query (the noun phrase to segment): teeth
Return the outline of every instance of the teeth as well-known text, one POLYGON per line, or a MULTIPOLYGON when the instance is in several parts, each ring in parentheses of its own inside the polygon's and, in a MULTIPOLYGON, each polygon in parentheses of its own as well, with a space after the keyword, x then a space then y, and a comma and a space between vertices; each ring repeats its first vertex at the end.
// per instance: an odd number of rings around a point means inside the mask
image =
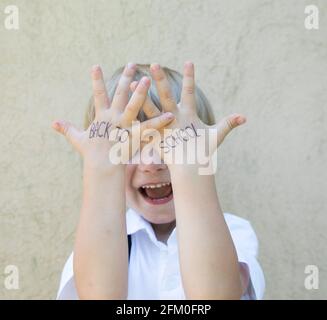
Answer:
POLYGON ((169 182, 166 183, 152 184, 150 184, 141 186, 141 188, 145 189, 149 188, 154 189, 154 188, 158 188, 172 184, 169 182))

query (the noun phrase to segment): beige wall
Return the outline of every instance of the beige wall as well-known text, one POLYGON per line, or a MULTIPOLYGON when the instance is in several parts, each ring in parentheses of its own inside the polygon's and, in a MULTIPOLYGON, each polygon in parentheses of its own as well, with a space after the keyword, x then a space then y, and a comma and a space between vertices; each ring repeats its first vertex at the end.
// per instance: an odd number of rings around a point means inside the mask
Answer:
POLYGON ((327 252, 326 248, 327 212, 326 154, 327 140, 326 112, 327 104, 327 2, 322 0, 308 1, 295 0, 197 1, 178 1, 58 0, 8 1, 0 0, 0 21, 5 18, 4 9, 7 4, 16 4, 20 10, 20 30, 7 31, 2 21, 0 27, 1 134, 0 145, 0 298, 54 298, 65 259, 72 249, 75 228, 78 217, 81 197, 81 178, 79 158, 62 137, 57 136, 50 128, 51 120, 58 118, 69 119, 78 125, 82 125, 83 111, 90 94, 89 70, 92 64, 100 63, 108 76, 117 67, 129 61, 144 63, 157 62, 180 70, 184 60, 190 59, 195 62, 198 82, 214 105, 217 118, 232 112, 241 112, 248 116, 248 123, 231 134, 220 149, 217 181, 223 209, 249 219, 252 223, 260 241, 260 260, 264 269, 267 286, 265 298, 327 298, 327 252), (320 29, 308 31, 304 27, 304 6, 313 3, 320 8, 320 29), (309 291, 304 288, 304 267, 311 264, 318 265, 320 272, 320 290, 309 291), (3 284, 5 266, 15 264, 20 271, 20 289, 15 291, 6 290, 3 284))

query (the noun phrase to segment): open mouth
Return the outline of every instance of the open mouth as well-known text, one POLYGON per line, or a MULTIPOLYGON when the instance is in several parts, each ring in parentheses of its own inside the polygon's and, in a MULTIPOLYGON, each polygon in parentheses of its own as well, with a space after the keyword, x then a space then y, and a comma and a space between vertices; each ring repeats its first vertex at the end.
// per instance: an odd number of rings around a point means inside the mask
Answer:
POLYGON ((160 204, 164 204, 170 201, 173 197, 173 192, 172 187, 170 181, 165 183, 147 184, 143 185, 138 189, 141 194, 143 197, 148 203, 157 205, 160 204))

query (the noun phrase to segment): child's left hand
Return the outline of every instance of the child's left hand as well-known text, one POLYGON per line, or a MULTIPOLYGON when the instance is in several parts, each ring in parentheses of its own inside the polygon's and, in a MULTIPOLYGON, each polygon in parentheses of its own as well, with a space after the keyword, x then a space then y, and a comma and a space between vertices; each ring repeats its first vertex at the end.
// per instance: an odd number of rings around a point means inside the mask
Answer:
MULTIPOLYGON (((195 151, 193 142, 195 141, 196 145, 202 149, 206 148, 209 154, 206 156, 211 157, 227 135, 232 129, 244 123, 246 119, 242 114, 232 114, 223 118, 219 123, 212 126, 207 125, 201 121, 197 114, 196 107, 195 85, 194 74, 194 65, 190 62, 186 62, 184 66, 183 79, 183 83, 181 95, 181 101, 177 104, 173 97, 168 80, 162 68, 157 64, 151 64, 151 75, 155 81, 163 112, 172 112, 175 116, 175 120, 166 126, 165 129, 173 129, 167 136, 165 132, 164 140, 161 140, 159 150, 161 157, 167 165, 172 165, 175 163, 167 163, 166 159, 175 159, 175 162, 181 160, 172 157, 183 154, 183 164, 186 158, 185 151, 195 151)), ((158 116, 160 113, 148 96, 143 108, 148 117, 158 116)), ((136 83, 132 83, 132 90, 136 87, 136 83)))
MULTIPOLYGON (((183 288, 187 299, 240 299, 243 291, 237 254, 219 202, 212 168, 204 173, 201 169, 202 163, 197 159, 199 147, 203 150, 205 146, 209 154, 206 158, 210 161, 209 156, 214 153, 227 135, 232 129, 245 122, 245 117, 239 114, 233 114, 224 118, 216 125, 211 126, 204 124, 197 115, 195 91, 194 68, 192 63, 185 63, 184 70, 181 101, 177 104, 173 97, 168 80, 163 70, 156 64, 151 66, 151 73, 156 85, 163 113, 168 111, 174 114, 175 120, 166 125, 164 130, 173 129, 168 133, 152 135, 156 143, 150 143, 160 152, 161 158, 168 167, 172 186, 178 238, 179 259, 183 288), (175 162, 169 162, 165 161, 176 154, 178 162, 183 157, 182 166, 175 162), (196 161, 187 161, 185 166, 185 160, 191 159, 196 161), (207 139, 208 136, 215 139, 207 139)), ((148 96, 143 105, 143 110, 148 117, 158 116, 160 112, 148 96)), ((131 87, 132 91, 136 87, 136 83, 132 83, 131 87)))

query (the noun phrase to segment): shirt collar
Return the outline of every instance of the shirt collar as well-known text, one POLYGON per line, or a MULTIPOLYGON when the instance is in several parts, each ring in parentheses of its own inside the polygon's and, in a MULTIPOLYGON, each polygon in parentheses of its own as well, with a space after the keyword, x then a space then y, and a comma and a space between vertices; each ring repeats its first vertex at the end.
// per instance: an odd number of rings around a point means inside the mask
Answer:
MULTIPOLYGON (((157 240, 153 229, 151 224, 145 219, 137 212, 133 209, 129 208, 126 214, 127 234, 130 235, 135 233, 141 230, 145 230, 149 237, 152 241, 154 243, 161 248, 163 248, 167 247, 165 244, 157 240)), ((176 226, 171 233, 167 241, 168 248, 169 247, 176 247, 177 243, 176 234, 176 226)))
POLYGON ((126 214, 127 232, 128 235, 135 233, 140 230, 143 229, 147 229, 149 224, 151 228, 151 226, 148 221, 147 221, 139 214, 134 210, 130 208, 129 208, 126 214))

